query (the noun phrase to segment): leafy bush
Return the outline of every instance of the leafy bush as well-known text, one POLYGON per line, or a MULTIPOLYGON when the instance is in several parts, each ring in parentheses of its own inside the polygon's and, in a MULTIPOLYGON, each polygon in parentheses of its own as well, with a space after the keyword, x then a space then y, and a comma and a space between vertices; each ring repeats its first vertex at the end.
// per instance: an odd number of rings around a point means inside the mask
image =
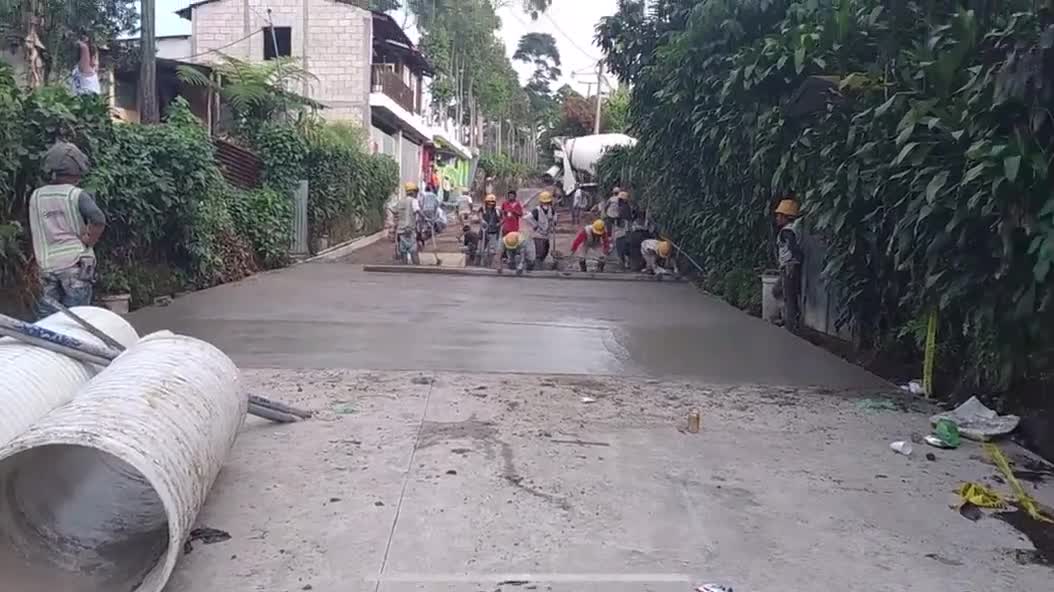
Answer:
POLYGON ((280 267, 288 263, 291 240, 293 211, 291 199, 288 194, 269 187, 265 187, 249 191, 231 190, 229 207, 238 234, 248 240, 262 265, 266 268, 280 267))
POLYGON ((656 219, 715 275, 771 266, 771 210, 778 198, 792 190, 803 202, 806 224, 829 245, 825 273, 845 291, 847 316, 871 348, 892 342, 935 308, 940 311, 942 341, 960 356, 944 360, 967 388, 1004 389, 1037 373, 1054 345, 1054 204, 1050 183, 1054 122, 1049 110, 1054 73, 1054 28, 1049 11, 1035 12, 1032 1, 894 3, 871 0, 835 0, 801 3, 776 0, 663 0, 645 17, 639 1, 622 0, 620 13, 602 22, 599 37, 617 74, 634 84, 631 126, 640 143, 626 155, 608 157, 601 168, 626 182, 626 167, 632 162, 631 182, 639 189, 656 219))
POLYGON ((384 204, 397 187, 399 166, 388 156, 367 154, 359 135, 341 126, 326 126, 326 132, 318 135, 311 144, 306 161, 310 180, 308 212, 310 229, 313 236, 328 235, 333 243, 349 239, 360 230, 378 228, 383 218, 384 204))
POLYGON ((500 181, 505 181, 522 178, 528 174, 529 170, 525 165, 520 164, 504 153, 500 153, 495 155, 489 155, 481 157, 479 161, 479 168, 484 171, 487 176, 492 177, 500 181))

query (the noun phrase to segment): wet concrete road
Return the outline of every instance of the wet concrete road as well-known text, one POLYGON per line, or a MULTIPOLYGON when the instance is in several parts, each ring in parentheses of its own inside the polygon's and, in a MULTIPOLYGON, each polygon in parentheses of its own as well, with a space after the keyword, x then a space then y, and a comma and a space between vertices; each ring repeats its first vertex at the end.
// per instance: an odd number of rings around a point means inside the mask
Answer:
POLYGON ((782 331, 684 285, 501 278, 467 278, 363 273, 353 265, 323 263, 302 265, 180 298, 166 308, 141 309, 130 318, 140 332, 169 329, 211 341, 247 368, 328 368, 570 374, 587 373, 691 378, 713 383, 747 383, 851 388, 883 386, 878 378, 782 331))

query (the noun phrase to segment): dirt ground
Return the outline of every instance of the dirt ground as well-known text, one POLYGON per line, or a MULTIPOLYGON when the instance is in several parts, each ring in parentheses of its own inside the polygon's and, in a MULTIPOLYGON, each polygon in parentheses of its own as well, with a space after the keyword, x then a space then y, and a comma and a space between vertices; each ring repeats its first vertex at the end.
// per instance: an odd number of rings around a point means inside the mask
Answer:
MULTIPOLYGON (((490 590, 686 591, 711 581, 744 590, 813 590, 865 591, 1044 590, 1052 573, 1024 535, 992 514, 975 523, 959 515, 952 492, 962 481, 977 481, 1005 491, 975 443, 950 452, 918 445, 910 458, 891 452, 888 442, 926 431, 926 409, 898 398, 892 411, 867 411, 858 397, 897 397, 896 393, 849 393, 820 389, 709 385, 699 383, 612 377, 302 370, 251 370, 244 372, 251 391, 318 411, 317 419, 282 427, 249 419, 198 523, 231 532, 231 541, 195 547, 180 563, 167 592, 490 590), (701 433, 687 432, 687 416, 695 408, 702 413, 701 433)), ((1041 483, 1029 491, 1047 503, 1054 503, 1054 487, 1041 483)))

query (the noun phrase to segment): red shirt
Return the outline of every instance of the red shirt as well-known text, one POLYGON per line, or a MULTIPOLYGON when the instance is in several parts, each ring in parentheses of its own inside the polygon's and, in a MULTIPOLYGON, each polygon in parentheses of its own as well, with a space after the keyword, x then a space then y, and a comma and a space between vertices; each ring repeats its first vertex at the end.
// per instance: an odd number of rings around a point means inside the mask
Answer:
POLYGON ((501 205, 501 210, 503 219, 502 226, 502 234, 506 234, 510 232, 518 232, 520 228, 520 220, 524 214, 523 205, 517 201, 506 201, 501 205))
MULTIPOLYGON (((589 240, 597 240, 592 232, 591 228, 588 227, 581 230, 572 243, 571 252, 574 253, 589 240)), ((606 233, 599 238, 599 240, 602 250, 605 255, 610 253, 610 242, 607 234, 606 233)))

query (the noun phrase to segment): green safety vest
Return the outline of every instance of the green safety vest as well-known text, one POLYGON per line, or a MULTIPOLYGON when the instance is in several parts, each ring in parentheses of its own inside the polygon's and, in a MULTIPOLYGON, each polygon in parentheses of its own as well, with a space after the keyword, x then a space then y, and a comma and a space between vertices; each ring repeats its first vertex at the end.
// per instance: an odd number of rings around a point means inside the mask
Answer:
POLYGON ((85 232, 86 224, 79 210, 80 189, 71 185, 48 185, 35 190, 30 199, 29 219, 35 258, 41 271, 48 272, 66 269, 76 266, 81 259, 95 259, 94 250, 83 243, 81 238, 85 232))

